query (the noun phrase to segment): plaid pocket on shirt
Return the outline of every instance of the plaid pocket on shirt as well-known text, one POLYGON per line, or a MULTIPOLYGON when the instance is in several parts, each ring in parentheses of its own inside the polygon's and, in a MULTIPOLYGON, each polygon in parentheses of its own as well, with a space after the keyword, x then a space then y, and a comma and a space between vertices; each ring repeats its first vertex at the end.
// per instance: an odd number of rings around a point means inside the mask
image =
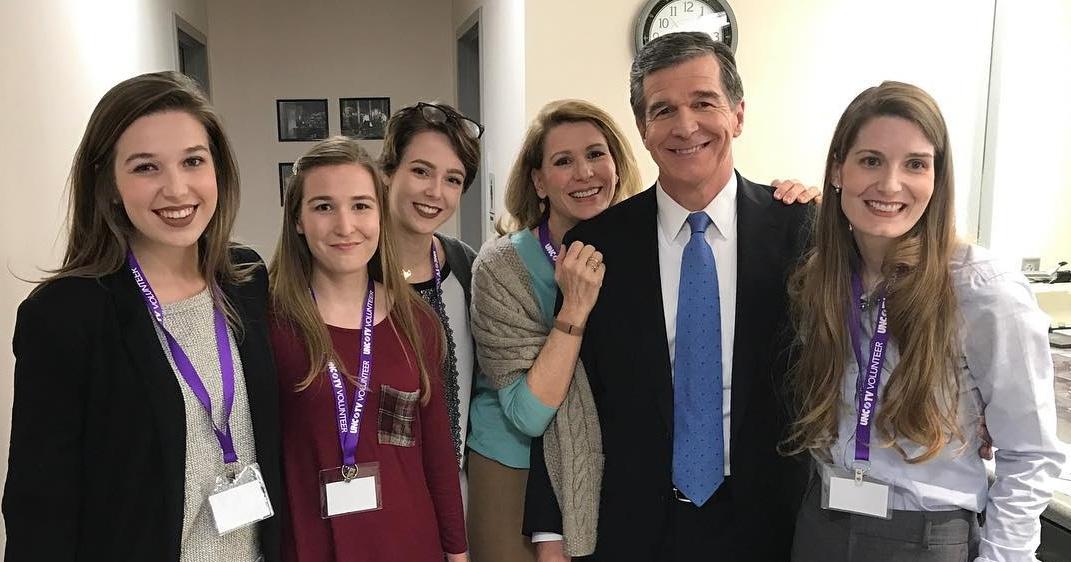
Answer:
POLYGON ((381 385, 378 425, 378 440, 380 444, 410 447, 415 445, 414 424, 419 396, 419 391, 406 392, 395 389, 387 385, 381 385))

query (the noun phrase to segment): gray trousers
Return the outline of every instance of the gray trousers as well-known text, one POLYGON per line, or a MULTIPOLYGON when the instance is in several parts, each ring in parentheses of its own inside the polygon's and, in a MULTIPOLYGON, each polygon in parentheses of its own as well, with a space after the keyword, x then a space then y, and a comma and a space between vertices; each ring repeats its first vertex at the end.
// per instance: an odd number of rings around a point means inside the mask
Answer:
POLYGON ((979 542, 977 514, 966 510, 936 512, 894 511, 890 520, 821 509, 821 484, 816 474, 806 495, 797 518, 792 556, 792 562, 971 562, 975 557, 979 542))

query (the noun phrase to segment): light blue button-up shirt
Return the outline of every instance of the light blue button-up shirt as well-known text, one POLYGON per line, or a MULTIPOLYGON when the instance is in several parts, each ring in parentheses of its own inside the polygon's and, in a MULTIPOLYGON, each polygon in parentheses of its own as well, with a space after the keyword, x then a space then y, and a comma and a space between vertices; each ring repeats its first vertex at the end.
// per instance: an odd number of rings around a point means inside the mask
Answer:
MULTIPOLYGON (((987 511, 977 560, 1000 562, 1035 561, 1034 553, 1040 542, 1040 516, 1048 503, 1065 459, 1056 434, 1053 367, 1047 332, 1049 320, 1039 307, 1023 275, 1005 269, 983 248, 965 245, 957 251, 950 270, 959 305, 961 350, 960 365, 959 425, 966 444, 956 441, 947 444, 937 457, 925 463, 908 464, 895 449, 881 447, 878 432, 872 434, 870 475, 891 485, 891 509, 915 511, 947 511, 961 508, 976 512, 987 511), (979 424, 983 412, 995 447, 996 481, 990 488, 986 468, 977 452, 980 443, 979 424)), ((843 382, 838 441, 831 451, 835 463, 850 469, 855 454, 856 394, 858 370, 854 355, 846 358, 847 372, 843 382)), ((897 343, 890 340, 880 390, 885 387, 900 357, 897 343)), ((864 356, 873 333, 877 311, 872 306, 862 317, 864 356)), ((918 456, 925 448, 903 439, 897 441, 909 457, 918 456)))

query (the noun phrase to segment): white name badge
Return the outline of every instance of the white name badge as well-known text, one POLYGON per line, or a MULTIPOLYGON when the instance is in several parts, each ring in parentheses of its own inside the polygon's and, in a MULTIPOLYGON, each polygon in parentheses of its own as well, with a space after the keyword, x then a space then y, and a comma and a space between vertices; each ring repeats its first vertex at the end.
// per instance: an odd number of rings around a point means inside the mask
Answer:
POLYGON ((827 465, 823 467, 822 508, 886 519, 891 519, 890 501, 891 489, 886 483, 863 475, 861 478, 857 478, 854 471, 827 465))
POLYGON ((208 499, 219 536, 272 517, 274 513, 258 466, 254 463, 244 467, 234 479, 223 477, 217 478, 217 483, 208 499))
POLYGON ((341 467, 320 471, 321 489, 321 517, 325 519, 350 514, 382 509, 381 488, 378 462, 358 464, 354 467, 341 467))

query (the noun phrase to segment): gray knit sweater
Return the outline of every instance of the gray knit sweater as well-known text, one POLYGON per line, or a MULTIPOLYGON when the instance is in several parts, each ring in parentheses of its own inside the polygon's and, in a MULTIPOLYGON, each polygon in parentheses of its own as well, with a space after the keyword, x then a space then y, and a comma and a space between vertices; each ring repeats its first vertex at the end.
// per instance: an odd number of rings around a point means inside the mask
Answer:
MULTIPOLYGON (((254 562, 261 558, 256 525, 234 531, 222 537, 218 536, 207 497, 215 485, 217 476, 224 472, 221 449, 205 411, 176 368, 162 331, 154 321, 159 339, 181 389, 185 406, 186 448, 184 513, 180 561, 185 562, 254 562)), ((221 425, 223 412, 222 376, 215 341, 212 297, 207 289, 196 295, 174 303, 163 305, 164 324, 189 357, 211 398, 214 420, 221 425)), ((234 336, 231 332, 229 337, 235 370, 235 394, 230 422, 234 446, 241 466, 255 462, 255 448, 244 375, 234 336)))

